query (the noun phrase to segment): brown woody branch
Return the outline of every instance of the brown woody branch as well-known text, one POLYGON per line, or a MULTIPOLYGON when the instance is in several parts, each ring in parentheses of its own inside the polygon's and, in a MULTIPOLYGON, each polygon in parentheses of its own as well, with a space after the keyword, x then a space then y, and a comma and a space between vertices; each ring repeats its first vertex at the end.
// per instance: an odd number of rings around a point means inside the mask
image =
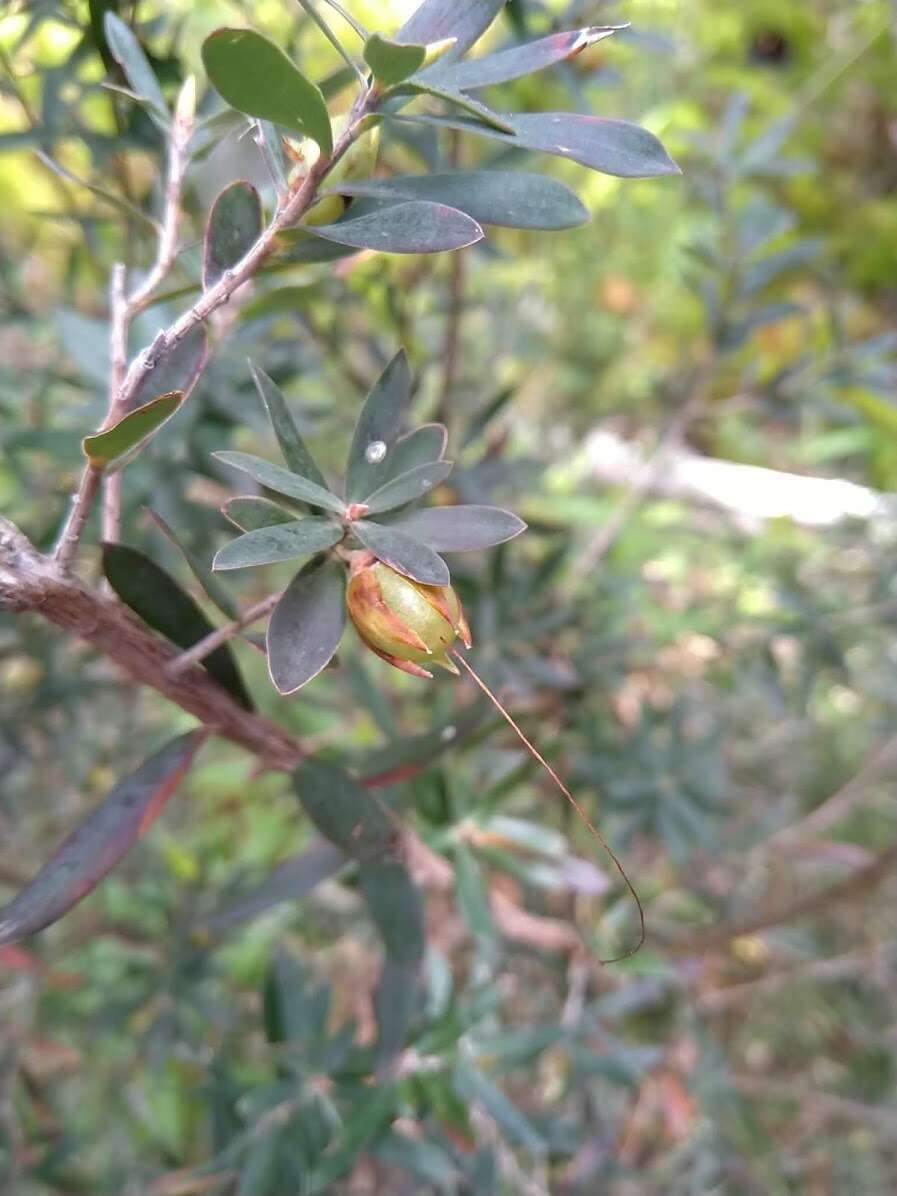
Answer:
POLYGON ((41 555, 13 525, 0 517, 0 609, 36 613, 58 627, 92 645, 113 661, 130 679, 149 686, 197 718, 205 726, 257 756, 264 767, 290 771, 304 754, 299 741, 275 723, 243 709, 219 684, 197 666, 177 675, 171 668, 179 652, 145 626, 118 599, 101 593, 62 573, 53 559, 41 555))

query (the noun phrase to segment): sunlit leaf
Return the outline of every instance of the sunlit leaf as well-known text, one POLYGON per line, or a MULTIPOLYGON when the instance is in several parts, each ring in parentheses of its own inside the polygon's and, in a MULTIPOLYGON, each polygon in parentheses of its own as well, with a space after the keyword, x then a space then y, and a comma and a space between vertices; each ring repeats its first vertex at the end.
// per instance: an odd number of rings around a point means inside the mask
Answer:
POLYGON ((453 468, 453 462, 437 461, 420 465, 388 482, 363 500, 370 514, 385 512, 419 499, 448 477, 453 468))
POLYGON ((313 481, 267 461, 246 453, 231 451, 220 451, 213 455, 224 464, 247 474, 264 486, 278 493, 302 500, 314 506, 342 514, 344 509, 343 501, 313 481))
POLYGON ((226 271, 233 268, 245 255, 259 237, 263 227, 263 214, 260 196, 253 185, 244 181, 236 181, 224 189, 215 199, 210 212, 205 232, 203 262, 203 286, 207 289, 214 285, 226 271))
POLYGON ((350 216, 333 224, 309 226, 308 231, 314 236, 359 249, 368 249, 397 254, 419 254, 452 251, 474 244, 482 239, 483 232, 478 223, 465 213, 442 204, 423 201, 409 201, 354 217, 350 216))
POLYGON ((477 58, 445 65, 437 62, 425 72, 423 79, 457 89, 473 89, 503 83, 535 73, 574 56, 587 47, 617 32, 617 27, 594 26, 576 30, 556 33, 538 40, 477 58))
POLYGON ((96 887, 154 822, 177 787, 207 735, 197 730, 173 740, 117 785, 105 800, 65 842, 53 858, 0 914, 0 944, 12 943, 40 931, 59 919, 96 887))
POLYGON ((372 795, 338 765, 316 757, 309 757, 293 773, 295 791, 308 815, 322 835, 350 857, 362 863, 381 860, 396 840, 397 827, 378 796, 372 795))
POLYGON ((332 152, 332 132, 326 104, 319 88, 305 77, 278 46, 251 29, 222 28, 211 34, 203 43, 202 56, 209 77, 216 89, 231 106, 253 117, 274 122, 297 135, 311 137, 327 156, 332 152))
POLYGON ((309 563, 296 575, 280 600, 270 619, 267 634, 267 646, 269 670, 275 686, 282 695, 291 694, 311 680, 323 670, 335 654, 345 627, 345 569, 333 561, 315 561, 309 563))
POLYGON ((256 386, 264 404, 285 461, 290 471, 308 479, 324 489, 328 489, 328 483, 309 451, 293 419, 281 390, 265 372, 250 362, 250 367, 256 386))
POLYGON ((450 574, 445 562, 427 545, 400 530, 373 522, 359 520, 352 525, 353 531, 364 546, 370 550, 377 558, 404 575, 425 584, 444 586, 450 584, 450 574))
MULTIPOLYGON (((194 601, 167 572, 138 550, 119 544, 104 544, 103 549, 103 568, 105 576, 120 599, 148 625, 182 649, 190 648, 213 630, 212 624, 194 601)), ((229 644, 224 644, 204 658, 200 665, 248 711, 254 707, 238 671, 229 644)))
POLYGON ((184 396, 178 391, 170 394, 162 395, 127 415, 106 430, 84 439, 82 443, 84 453, 94 466, 110 471, 121 468, 136 456, 158 430, 179 409, 184 396))
POLYGON ((250 531, 221 548, 216 555, 213 566, 214 570, 221 571, 260 566, 313 554, 333 546, 343 538, 344 532, 339 525, 324 517, 309 517, 295 521, 250 531))
POLYGON ((422 67, 427 57, 427 49, 425 45, 417 45, 392 41, 375 32, 364 45, 364 58, 377 82, 385 87, 390 87, 403 81, 422 67))
POLYGON ((575 227, 587 222, 590 214, 573 191, 559 180, 533 173, 501 171, 457 171, 448 173, 393 177, 346 185, 340 189, 346 194, 385 199, 426 200, 443 203, 465 212, 479 223, 526 229, 557 230, 575 227))
POLYGON ((395 36, 396 41, 428 45, 449 38, 455 38, 455 44, 445 55, 445 61, 457 59, 476 42, 493 22, 504 4, 504 0, 424 0, 403 25, 395 36))
POLYGON ((390 522, 391 527, 404 531, 440 552, 468 551, 489 548, 514 538, 526 529, 526 524, 514 514, 500 508, 474 505, 453 506, 424 508, 400 515, 390 522))

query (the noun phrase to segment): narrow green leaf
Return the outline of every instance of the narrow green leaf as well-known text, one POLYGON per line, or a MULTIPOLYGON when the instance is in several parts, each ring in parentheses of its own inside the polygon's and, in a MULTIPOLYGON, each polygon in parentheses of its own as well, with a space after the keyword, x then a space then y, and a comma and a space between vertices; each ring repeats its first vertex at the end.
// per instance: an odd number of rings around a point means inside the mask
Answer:
POLYGON ((557 230, 580 226, 589 220, 589 212, 571 189, 558 180, 533 173, 497 171, 461 171, 409 176, 399 176, 347 185, 340 190, 345 194, 375 198, 418 199, 442 203, 465 212, 479 223, 524 229, 557 230))
POLYGON ((377 33, 373 33, 364 46, 364 58, 378 83, 385 87, 391 87, 407 79, 424 65, 427 55, 427 46, 393 42, 377 33))
POLYGON ((177 787, 206 737, 206 732, 195 731, 171 741, 113 789, 107 798, 63 844, 57 853, 29 884, 0 913, 0 945, 9 944, 40 931, 59 919, 96 887, 154 822, 177 787))
POLYGON ((255 118, 272 121, 301 136, 307 136, 319 145, 323 154, 330 155, 333 147, 331 125, 325 102, 319 88, 305 77, 277 45, 251 29, 221 28, 207 37, 203 45, 202 56, 209 77, 216 89, 231 106, 255 118))
MULTIPOLYGON (((123 544, 103 544, 103 565, 104 575, 120 599, 148 625, 182 649, 190 648, 213 630, 212 624, 194 601, 167 572, 139 551, 123 544)), ((201 666, 247 710, 254 708, 238 670, 229 645, 225 644, 203 659, 201 666)))
POLYGON ((307 814, 322 835, 347 855, 363 864, 383 860, 395 844, 397 832, 396 826, 380 800, 368 792, 347 773, 334 763, 310 756, 293 773, 295 791, 307 814))
POLYGON ((430 547, 404 532, 389 526, 363 520, 359 520, 352 524, 352 530, 364 546, 370 550, 377 558, 404 575, 425 584, 443 586, 450 585, 450 573, 445 563, 430 547))
POLYGON ((229 620, 236 620, 239 615, 239 609, 227 590, 202 561, 189 548, 162 516, 150 508, 146 508, 147 513, 161 532, 184 559, 196 580, 206 595, 229 620))
POLYGON ((131 89, 147 102, 158 122, 167 131, 171 117, 158 81, 136 36, 126 23, 115 12, 107 12, 104 19, 104 28, 108 45, 114 57, 121 67, 131 89))
POLYGON ((406 532, 422 541, 438 552, 474 551, 491 547, 514 538, 526 529, 526 524, 514 514, 500 508, 474 505, 460 505, 441 507, 428 507, 397 516, 390 526, 406 532))
POLYGON ((281 598, 270 619, 267 632, 267 650, 270 675, 277 690, 284 695, 294 693, 320 673, 335 655, 345 627, 345 568, 330 560, 314 560, 301 569, 281 598))
POLYGON ((454 467, 452 462, 438 461, 417 466, 389 482, 363 500, 370 514, 385 512, 419 499, 448 477, 454 467))
POLYGON ((344 532, 341 527, 325 517, 311 517, 250 531, 221 548, 216 555, 213 565, 215 572, 265 565, 313 554, 333 546, 343 538, 344 532))
POLYGON ((398 437, 406 419, 411 395, 411 374, 405 350, 399 350, 383 372, 367 396, 355 427, 346 467, 346 497, 351 501, 357 501, 374 487, 382 483, 381 468, 398 437))
POLYGON ((289 511, 266 498, 259 496, 241 496, 229 500, 222 506, 221 511, 227 519, 242 531, 251 531, 292 522, 295 518, 295 513, 289 511))
POLYGON ((189 397, 205 366, 209 354, 208 338, 203 325, 197 325, 171 347, 164 344, 159 347, 152 345, 146 352, 146 370, 130 401, 130 410, 134 411, 159 395, 180 391, 185 399, 189 397))
POLYGON ((493 22, 506 0, 424 0, 403 25, 396 35, 396 40, 427 45, 450 38, 455 38, 455 44, 445 56, 446 62, 459 58, 477 41, 493 22))
POLYGON ((584 49, 612 35, 621 27, 593 26, 571 31, 557 33, 541 39, 477 58, 445 65, 437 62, 425 72, 424 79, 450 88, 473 89, 499 84, 527 76, 574 57, 584 49))
POLYGON ((278 493, 302 500, 314 506, 343 514, 345 505, 342 500, 315 482, 255 456, 241 452, 223 451, 214 453, 214 457, 226 465, 246 473, 262 485, 278 493))
POLYGON ((361 216, 345 218, 333 224, 308 226, 308 232, 316 237, 357 248, 397 254, 420 254, 453 251, 476 243, 483 239, 483 231, 477 223, 465 213, 442 204, 422 201, 410 201, 374 211, 361 216))
POLYGON ((515 1143, 537 1154, 545 1153, 546 1145, 542 1136, 525 1115, 492 1081, 470 1063, 462 1059, 455 1066, 455 1087, 461 1096, 481 1104, 506 1135, 515 1143))
POLYGON ((497 140, 514 147, 567 158, 600 172, 619 177, 657 177, 682 173, 658 139, 649 131, 627 121, 567 112, 538 112, 507 115, 507 121, 515 132, 507 134, 482 121, 458 115, 437 116, 422 114, 394 119, 455 129, 497 140))
POLYGON ((381 934, 388 956, 399 965, 419 965, 423 958, 425 943, 423 901, 419 890, 402 864, 388 860, 384 862, 367 863, 359 870, 359 885, 373 920, 381 934))
POLYGON ((208 289, 218 282, 222 275, 237 264, 259 238, 263 227, 263 211, 259 193, 253 185, 244 181, 236 181, 221 191, 212 205, 205 232, 203 261, 203 287, 208 289))
POLYGON ((84 439, 82 445, 85 454, 94 467, 110 471, 122 468, 140 452, 159 429, 179 408, 183 401, 183 394, 179 391, 159 397, 130 413, 106 430, 84 439))
POLYGON ((293 419, 281 390, 267 374, 250 361, 250 369, 260 396, 264 404, 286 464, 291 472, 306 478, 324 489, 328 489, 328 483, 309 451, 293 419))
POLYGON ((259 886, 237 897, 202 922, 199 929, 214 935, 224 933, 233 926, 256 916, 283 902, 298 900, 307 895, 323 881, 337 874, 349 861, 346 855, 328 842, 317 841, 305 851, 279 865, 259 886))

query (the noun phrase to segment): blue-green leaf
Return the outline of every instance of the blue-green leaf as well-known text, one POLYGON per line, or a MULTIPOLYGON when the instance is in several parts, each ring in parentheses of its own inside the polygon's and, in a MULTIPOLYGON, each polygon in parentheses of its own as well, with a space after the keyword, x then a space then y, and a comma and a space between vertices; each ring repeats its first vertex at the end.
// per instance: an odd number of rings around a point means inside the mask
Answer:
POLYGON ((213 566, 214 571, 220 571, 260 566, 313 554, 333 546, 343 538, 344 533, 341 527, 325 517, 309 517, 295 521, 250 531, 221 548, 216 555, 213 566))
POLYGON ((345 628, 345 568, 329 560, 314 560, 300 570, 280 600, 270 619, 267 634, 267 646, 269 670, 275 686, 281 694, 287 695, 297 691, 321 672, 334 656, 345 628))

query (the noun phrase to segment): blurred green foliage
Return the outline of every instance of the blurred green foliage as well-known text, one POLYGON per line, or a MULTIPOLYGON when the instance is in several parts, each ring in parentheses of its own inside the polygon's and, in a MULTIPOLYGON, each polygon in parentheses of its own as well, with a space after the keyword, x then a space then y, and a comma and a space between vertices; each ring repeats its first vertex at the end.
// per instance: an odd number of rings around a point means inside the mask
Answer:
MULTIPOLYGON (((756 0, 742 5, 636 0, 627 5, 516 0, 490 35, 492 42, 621 17, 633 26, 554 71, 504 86, 500 108, 592 110, 637 120, 659 134, 685 170, 683 180, 620 181, 552 160, 593 214, 591 225, 557 235, 497 229, 456 268, 453 259, 372 256, 282 269, 261 279, 247 304, 218 318, 215 355, 190 402, 127 473, 125 539, 164 566, 213 615, 183 559, 141 511, 152 506, 206 565, 232 532, 217 510, 236 482, 210 455, 224 445, 274 458, 275 447, 245 362, 250 354, 284 390, 330 471, 339 464, 364 391, 401 343, 417 372, 416 415, 447 418, 459 500, 506 503, 530 519, 529 536, 454 568, 484 671, 621 850, 647 904, 650 946, 627 964, 604 970, 594 960, 632 937, 633 910, 586 835, 496 718, 462 684, 404 678, 345 642, 338 667, 289 700, 272 692, 261 656, 244 643, 234 648, 256 703, 316 748, 339 747, 365 777, 426 759, 423 771, 382 791, 434 853, 418 867, 428 926, 421 1000, 401 972, 378 976, 385 893, 398 905, 414 958, 424 915, 391 877, 370 903, 371 879, 314 840, 287 776, 261 775, 238 749, 215 742, 142 846, 68 919, 30 946, 0 955, 0 1177, 14 1195, 226 1192, 249 1196, 337 1193, 883 1193, 895 1190, 895 1065, 893 878, 792 919, 792 902, 858 873, 894 842, 896 535, 890 514, 819 527, 736 516, 638 479, 613 487, 593 474, 593 429, 741 463, 897 489, 895 280, 897 269, 895 14, 887 0, 756 0), (460 347, 446 385, 446 327, 456 311, 460 347), (390 1016, 411 1035, 378 1060, 390 1016)), ((159 200, 160 134, 142 109, 102 84, 112 60, 99 34, 104 8, 133 18, 169 101, 216 25, 253 21, 324 81, 343 63, 299 6, 286 4, 13 2, 0 16, 0 445, 0 507, 44 547, 54 538, 80 469, 80 443, 106 407, 106 282, 114 260, 147 265, 159 200)), ((0 616, 0 882, 12 893, 123 773, 191 720, 35 621, 0 616)), ((240 176, 267 185, 261 158, 208 98, 187 200, 190 232, 168 297, 136 320, 134 350, 177 313, 200 271, 202 217, 221 188, 240 176)), ((386 142, 388 168, 518 164, 519 154, 427 133, 386 142)), ((278 565, 232 583, 241 607, 264 597, 291 572, 278 565)), ((413 5, 347 2, 364 25, 398 25, 413 5)))

